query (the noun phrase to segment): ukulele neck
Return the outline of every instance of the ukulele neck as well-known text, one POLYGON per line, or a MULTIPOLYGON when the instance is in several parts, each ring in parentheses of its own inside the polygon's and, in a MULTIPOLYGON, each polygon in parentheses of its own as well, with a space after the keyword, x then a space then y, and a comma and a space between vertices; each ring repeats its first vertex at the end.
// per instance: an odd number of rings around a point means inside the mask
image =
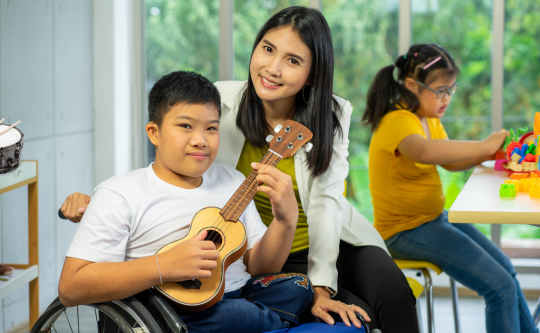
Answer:
MULTIPOLYGON (((252 170, 251 172, 231 198, 220 212, 220 213, 225 220, 231 222, 237 222, 242 214, 249 204, 257 192, 257 186, 258 188, 256 177, 258 173, 256 170, 252 170)), ((269 149, 259 163, 262 164, 274 166, 281 160, 282 156, 276 152, 269 149)))

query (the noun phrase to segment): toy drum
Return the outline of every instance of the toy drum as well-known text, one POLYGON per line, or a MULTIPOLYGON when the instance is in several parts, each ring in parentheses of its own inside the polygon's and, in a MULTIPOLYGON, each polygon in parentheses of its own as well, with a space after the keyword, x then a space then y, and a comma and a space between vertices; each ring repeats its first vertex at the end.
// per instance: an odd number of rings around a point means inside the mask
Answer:
MULTIPOLYGON (((15 127, 4 133, 0 135, 0 174, 8 172, 18 166, 20 160, 21 152, 23 146, 23 142, 22 142, 24 134, 18 129, 15 127)), ((10 125, 0 124, 0 132, 6 129, 10 125)))

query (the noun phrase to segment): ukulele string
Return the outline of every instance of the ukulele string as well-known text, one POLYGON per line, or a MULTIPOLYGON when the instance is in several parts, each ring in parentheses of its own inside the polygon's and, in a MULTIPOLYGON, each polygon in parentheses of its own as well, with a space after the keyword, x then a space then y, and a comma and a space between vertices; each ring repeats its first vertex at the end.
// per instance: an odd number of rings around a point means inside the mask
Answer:
MULTIPOLYGON (((249 195, 252 196, 257 192, 256 188, 257 180, 256 182, 257 171, 253 170, 250 174, 248 179, 251 178, 248 186, 246 186, 246 190, 244 190, 244 193, 249 195)), ((279 161, 279 157, 272 153, 270 158, 267 157, 268 153, 264 155, 260 162, 261 164, 263 163, 269 165, 275 166, 279 161), (270 163, 264 163, 265 158, 270 163), (274 158, 275 157, 276 157, 278 161, 273 160, 274 158)), ((243 205, 247 206, 251 200, 250 200, 246 203, 247 198, 243 197, 240 197, 241 200, 243 205)), ((223 232, 225 233, 230 229, 231 225, 229 225, 223 232)), ((244 208, 242 211, 246 208, 244 206, 244 208)))
MULTIPOLYGON (((276 166, 277 164, 281 159, 277 154, 281 155, 281 157, 287 148, 288 150, 287 145, 281 145, 281 146, 278 152, 276 148, 276 152, 271 154, 271 158, 269 160, 266 156, 268 153, 261 159, 261 163, 266 157, 272 164, 272 166, 276 166), (276 160, 273 160, 275 156, 276 160)), ((251 187, 251 186, 256 184, 256 182, 252 182, 248 188, 250 193, 254 188, 256 193, 256 191, 255 186, 251 187)), ((286 140, 290 133, 290 132, 286 132, 284 136, 282 141, 288 141, 286 140)), ((226 230, 222 231, 225 233, 230 229, 230 225, 226 230)), ((292 144, 296 139, 295 137, 290 143, 292 144)), ((242 201, 245 201, 246 199, 242 197, 242 201)), ((245 204, 247 203, 243 202, 241 203, 245 204)))

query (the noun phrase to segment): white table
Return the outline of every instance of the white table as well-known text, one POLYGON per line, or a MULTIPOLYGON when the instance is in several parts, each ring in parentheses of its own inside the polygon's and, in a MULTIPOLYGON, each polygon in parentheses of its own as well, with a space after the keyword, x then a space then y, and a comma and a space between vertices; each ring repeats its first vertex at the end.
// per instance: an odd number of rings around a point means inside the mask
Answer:
MULTIPOLYGON (((518 192, 515 198, 499 197, 499 191, 501 184, 510 177, 505 171, 494 171, 494 161, 490 161, 476 167, 469 179, 449 210, 448 218, 450 223, 477 223, 500 224, 528 224, 535 225, 540 227, 540 198, 529 197, 528 193, 524 192, 518 192)), ((540 298, 533 313, 536 325, 540 319, 540 298)))
POLYGON ((524 192, 518 192, 516 198, 501 198, 498 193, 502 183, 509 178, 508 174, 503 171, 493 171, 494 161, 490 161, 476 167, 471 176, 458 196, 449 211, 448 217, 450 223, 477 223, 500 224, 533 224, 540 225, 540 198, 529 197, 528 193, 524 192))

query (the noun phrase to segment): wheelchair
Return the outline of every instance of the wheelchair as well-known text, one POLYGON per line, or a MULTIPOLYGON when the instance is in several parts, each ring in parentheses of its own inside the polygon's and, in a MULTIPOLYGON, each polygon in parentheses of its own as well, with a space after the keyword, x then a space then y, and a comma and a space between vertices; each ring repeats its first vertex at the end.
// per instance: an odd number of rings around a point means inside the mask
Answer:
POLYGON ((114 333, 188 333, 187 328, 180 317, 169 303, 153 289, 148 289, 136 295, 122 300, 66 308, 57 297, 39 318, 31 329, 30 333, 48 333, 75 332, 84 333, 89 332, 114 333))
MULTIPOLYGON (((65 307, 57 297, 38 319, 29 333, 55 333, 72 332, 85 333, 89 332, 110 333, 188 333, 188 329, 171 304, 156 291, 151 288, 140 293, 122 300, 95 304, 89 304, 73 307, 65 307)), ((351 329, 340 323, 329 327, 328 324, 319 322, 304 324, 291 329, 291 333, 298 333, 330 330, 334 333, 340 333, 351 329)), ((362 327, 357 333, 370 332, 369 325, 358 312, 356 317, 361 321, 362 327)), ((62 219, 66 219, 59 209, 58 216, 62 219)), ((275 331, 275 333, 288 331, 288 329, 275 331)), ((374 330, 370 333, 381 332, 378 330, 374 330)))
MULTIPOLYGON (((85 333, 89 332, 112 333, 188 333, 188 329, 170 303, 153 289, 148 289, 138 294, 122 300, 66 308, 57 297, 38 319, 29 333, 63 333, 72 332, 85 333)), ((291 333, 318 332, 327 332, 338 333, 350 332, 351 328, 346 327, 342 322, 330 327, 325 323, 318 322, 301 325, 291 329, 291 333)), ((362 329, 353 331, 359 333, 369 332, 369 327, 362 316, 357 314, 363 325, 362 329)), ((276 331, 275 333, 289 331, 285 329, 276 331)), ((379 330, 373 330, 372 333, 379 332, 379 330)))

